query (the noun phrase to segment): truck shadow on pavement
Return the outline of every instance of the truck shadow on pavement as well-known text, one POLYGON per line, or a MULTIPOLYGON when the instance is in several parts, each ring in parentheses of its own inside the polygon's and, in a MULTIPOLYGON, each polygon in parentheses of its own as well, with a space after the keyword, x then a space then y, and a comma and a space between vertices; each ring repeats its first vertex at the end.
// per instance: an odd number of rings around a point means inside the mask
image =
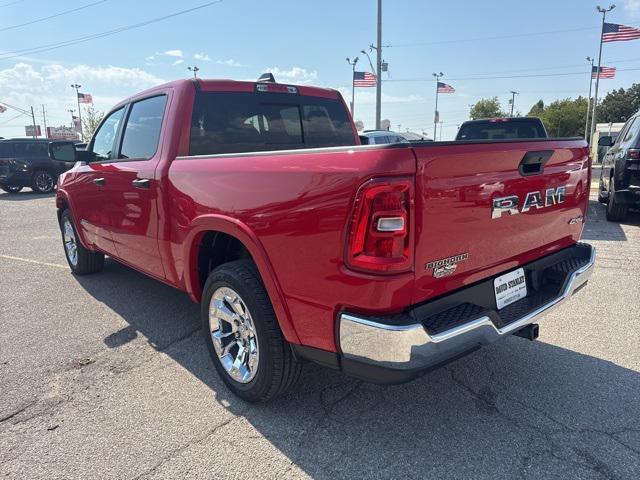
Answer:
MULTIPOLYGON (((210 388, 216 401, 235 415, 235 420, 248 421, 259 435, 244 440, 237 454, 260 469, 262 443, 266 440, 312 478, 550 478, 634 478, 640 468, 640 374, 610 362, 545 343, 543 321, 541 341, 531 342, 513 336, 408 384, 387 387, 368 384, 313 365, 306 365, 300 382, 292 392, 268 405, 250 405, 234 397, 218 378, 200 334, 199 308, 184 294, 109 260, 99 276, 76 277, 88 293, 123 317, 129 326, 108 336, 104 341, 109 348, 117 348, 141 335, 210 388)), ((219 432, 228 439, 234 433, 219 432)), ((279 477, 288 477, 286 470, 279 477)))

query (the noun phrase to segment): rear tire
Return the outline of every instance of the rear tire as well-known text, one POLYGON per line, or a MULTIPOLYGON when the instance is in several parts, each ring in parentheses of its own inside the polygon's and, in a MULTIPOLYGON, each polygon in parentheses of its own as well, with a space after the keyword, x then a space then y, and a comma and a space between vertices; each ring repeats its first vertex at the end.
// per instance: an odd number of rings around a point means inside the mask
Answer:
POLYGON ((0 189, 8 193, 13 194, 20 192, 23 188, 22 186, 16 186, 0 185, 0 189))
POLYGON ((607 196, 604 195, 604 191, 602 182, 602 178, 600 178, 599 184, 598 195, 597 200, 602 204, 606 204, 607 202, 607 196))
POLYGON ((100 252, 93 252, 84 248, 79 239, 73 220, 71 213, 67 208, 62 214, 60 218, 60 226, 65 254, 68 263, 74 274, 83 275, 99 272, 104 268, 104 254, 100 252))
POLYGON ((614 178, 612 177, 609 182, 609 186, 608 193, 609 191, 606 214, 606 219, 609 221, 618 222, 623 221, 626 217, 628 209, 628 206, 619 204, 615 199, 614 189, 613 188, 614 178))
POLYGON ((32 181, 31 187, 34 192, 44 194, 53 192, 56 184, 56 178, 49 172, 45 170, 40 170, 35 172, 33 176, 32 181))
POLYGON ((211 272, 204 287, 201 309, 201 318, 204 337, 215 367, 223 381, 234 394, 248 402, 265 402, 285 393, 300 377, 301 365, 294 356, 290 346, 283 337, 270 301, 254 263, 249 260, 238 260, 221 265, 211 272))

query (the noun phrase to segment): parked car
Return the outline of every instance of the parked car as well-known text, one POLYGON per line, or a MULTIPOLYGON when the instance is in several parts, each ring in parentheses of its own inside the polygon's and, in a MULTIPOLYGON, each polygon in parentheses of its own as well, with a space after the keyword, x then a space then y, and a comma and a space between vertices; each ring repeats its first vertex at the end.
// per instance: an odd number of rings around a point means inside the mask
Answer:
POLYGON ((366 145, 381 144, 408 143, 408 140, 400 134, 391 131, 381 130, 365 130, 360 136, 361 143, 366 145))
POLYGON ((598 147, 609 148, 603 159, 600 179, 598 201, 607 204, 606 218, 611 221, 620 221, 624 220, 630 207, 640 208, 640 110, 627 121, 614 142, 612 136, 603 136, 599 138, 598 147))
POLYGON ((455 140, 457 141, 466 140, 493 140, 516 139, 532 139, 547 138, 548 136, 542 121, 538 118, 534 117, 514 117, 512 118, 496 118, 472 120, 462 123, 455 140))
POLYGON ((29 186, 36 193, 51 193, 55 188, 59 174, 71 168, 74 163, 50 159, 48 152, 49 140, 19 139, 11 139, 7 140, 0 140, 0 189, 10 193, 16 193, 29 186))
POLYGON ((72 271, 79 276, 102 270, 105 255, 187 293, 201 305, 202 332, 214 365, 227 387, 248 401, 266 401, 287 390, 300 374, 302 361, 311 361, 369 381, 384 383, 404 382, 510 334, 536 339, 539 318, 585 284, 594 266, 594 248, 579 242, 588 203, 590 164, 585 140, 558 139, 367 145, 361 146, 342 96, 336 90, 274 83, 195 79, 177 81, 150 89, 118 104, 105 116, 85 151, 77 151, 71 143, 51 145, 52 157, 79 163, 61 175, 56 202, 65 255, 72 271))

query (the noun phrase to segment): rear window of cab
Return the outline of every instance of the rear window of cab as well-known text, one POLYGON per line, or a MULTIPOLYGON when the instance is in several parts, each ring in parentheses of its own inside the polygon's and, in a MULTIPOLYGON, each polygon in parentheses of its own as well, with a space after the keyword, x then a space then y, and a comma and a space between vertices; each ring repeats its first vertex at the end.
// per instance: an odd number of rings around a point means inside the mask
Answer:
POLYGON ((456 139, 459 140, 486 140, 547 138, 547 136, 539 120, 522 120, 500 119, 498 120, 489 120, 478 122, 472 122, 462 125, 456 139))
POLYGON ((197 92, 191 122, 190 147, 189 155, 203 155, 342 146, 357 145, 349 117, 342 102, 338 100, 325 98, 284 93, 258 92, 197 92))

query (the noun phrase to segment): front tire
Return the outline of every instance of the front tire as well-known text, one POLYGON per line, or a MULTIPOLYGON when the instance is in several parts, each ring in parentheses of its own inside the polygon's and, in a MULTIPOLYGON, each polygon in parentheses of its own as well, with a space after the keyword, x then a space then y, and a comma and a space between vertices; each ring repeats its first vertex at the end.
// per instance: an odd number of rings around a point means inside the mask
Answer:
POLYGON ((102 270, 104 266, 104 254, 99 252, 93 252, 84 248, 79 239, 70 210, 65 209, 60 218, 60 225, 65 256, 70 267, 73 272, 78 275, 84 275, 98 272, 102 270))
POLYGON ((607 209, 606 212, 606 219, 609 221, 618 222, 623 221, 626 217, 628 209, 628 205, 620 204, 615 200, 615 194, 613 186, 614 178, 612 177, 609 182, 607 209))
POLYGON ((22 186, 16 186, 0 185, 0 189, 8 193, 13 194, 20 192, 23 188, 22 186))
POLYGON ((39 170, 34 173, 31 186, 32 190, 37 193, 45 194, 53 192, 56 184, 56 180, 53 175, 49 172, 44 170, 39 170))
POLYGON ((295 358, 289 345, 283 337, 270 301, 254 264, 249 260, 240 260, 223 264, 212 271, 205 284, 201 307, 201 318, 204 337, 215 367, 223 381, 234 394, 248 402, 264 402, 272 399, 288 390, 300 376, 301 365, 295 358))
POLYGON ((598 197, 597 198, 599 203, 604 204, 608 203, 607 202, 607 196, 604 195, 604 190, 602 180, 602 178, 600 178, 599 185, 598 193, 598 197))

